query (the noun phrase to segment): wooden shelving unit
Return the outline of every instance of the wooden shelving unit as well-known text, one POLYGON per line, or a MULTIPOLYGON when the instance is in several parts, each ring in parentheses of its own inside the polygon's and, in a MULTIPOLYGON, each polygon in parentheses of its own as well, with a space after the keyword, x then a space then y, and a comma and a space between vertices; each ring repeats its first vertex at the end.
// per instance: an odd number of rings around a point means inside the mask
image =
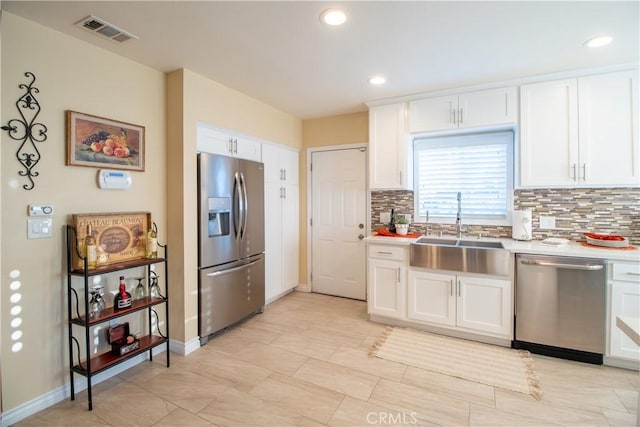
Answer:
POLYGON ((84 269, 74 269, 72 265, 73 253, 76 249, 76 230, 70 225, 66 225, 67 266, 68 335, 71 399, 75 399, 75 373, 87 378, 88 409, 92 411, 92 377, 135 356, 148 352, 149 360, 153 359, 152 349, 167 343, 166 356, 166 366, 170 367, 170 353, 168 348, 169 336, 169 314, 167 245, 157 245, 164 250, 164 258, 138 259, 99 267, 94 270, 88 270, 83 257, 84 269), (146 279, 149 286, 152 276, 151 266, 155 264, 164 264, 165 286, 164 294, 157 297, 147 296, 141 299, 133 301, 132 307, 122 310, 115 311, 112 306, 106 307, 94 316, 87 317, 85 313, 89 313, 89 278, 132 268, 146 267, 146 279), (116 355, 109 351, 86 358, 92 354, 91 333, 92 328, 118 318, 147 310, 148 331, 146 335, 136 337, 139 341, 139 348, 123 355, 116 355), (165 334, 161 332, 157 323, 155 332, 152 328, 152 316, 157 316, 156 306, 164 305, 165 313, 165 334), (83 292, 78 292, 74 287, 74 276, 77 284, 81 281, 76 278, 82 278, 83 292))

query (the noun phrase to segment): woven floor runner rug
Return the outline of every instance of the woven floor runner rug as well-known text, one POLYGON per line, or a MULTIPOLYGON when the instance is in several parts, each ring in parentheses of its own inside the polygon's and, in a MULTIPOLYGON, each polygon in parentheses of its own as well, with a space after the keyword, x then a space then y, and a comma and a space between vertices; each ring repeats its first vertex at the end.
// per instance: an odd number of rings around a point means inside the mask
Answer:
POLYGON ((435 372, 533 396, 538 400, 542 398, 542 391, 535 372, 534 362, 529 352, 454 338, 405 328, 387 327, 371 349, 370 355, 376 357, 435 372))

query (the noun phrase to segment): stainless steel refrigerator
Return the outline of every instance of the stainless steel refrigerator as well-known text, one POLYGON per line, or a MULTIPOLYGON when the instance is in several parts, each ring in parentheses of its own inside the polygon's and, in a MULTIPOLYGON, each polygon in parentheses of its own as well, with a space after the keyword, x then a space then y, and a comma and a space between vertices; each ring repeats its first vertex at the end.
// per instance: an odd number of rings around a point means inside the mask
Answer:
POLYGON ((205 344, 211 335, 253 314, 262 312, 265 302, 264 219, 264 167, 262 163, 206 153, 198 153, 198 256, 199 276, 198 289, 199 333, 201 345, 205 344))

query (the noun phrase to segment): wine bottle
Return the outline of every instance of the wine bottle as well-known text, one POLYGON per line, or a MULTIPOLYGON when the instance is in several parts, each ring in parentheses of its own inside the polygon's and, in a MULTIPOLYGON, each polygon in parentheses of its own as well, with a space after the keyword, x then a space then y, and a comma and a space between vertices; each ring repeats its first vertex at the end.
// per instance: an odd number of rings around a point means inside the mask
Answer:
POLYGON ((96 240, 92 233, 92 228, 90 224, 87 227, 87 234, 85 238, 84 244, 85 248, 84 254, 86 258, 87 269, 91 270, 96 269, 97 265, 97 251, 96 240))
POLYGON ((125 280, 124 276, 120 276, 119 292, 115 295, 113 308, 115 312, 116 311, 132 307, 132 298, 130 293, 126 291, 126 287, 125 280))
POLYGON ((153 229, 149 229, 147 234, 146 245, 146 258, 157 258, 157 232, 153 229))
POLYGON ((392 233, 396 233, 396 229, 395 218, 394 208, 392 208, 391 211, 391 216, 389 226, 389 231, 392 233))

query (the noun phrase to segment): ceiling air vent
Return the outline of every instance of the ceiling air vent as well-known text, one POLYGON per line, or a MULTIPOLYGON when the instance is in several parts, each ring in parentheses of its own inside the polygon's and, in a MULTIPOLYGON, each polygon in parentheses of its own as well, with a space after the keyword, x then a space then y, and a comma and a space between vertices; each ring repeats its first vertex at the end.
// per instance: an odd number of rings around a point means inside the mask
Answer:
POLYGON ((103 20, 92 15, 91 15, 74 24, 80 27, 114 41, 122 43, 130 39, 138 39, 138 37, 115 26, 103 20))

